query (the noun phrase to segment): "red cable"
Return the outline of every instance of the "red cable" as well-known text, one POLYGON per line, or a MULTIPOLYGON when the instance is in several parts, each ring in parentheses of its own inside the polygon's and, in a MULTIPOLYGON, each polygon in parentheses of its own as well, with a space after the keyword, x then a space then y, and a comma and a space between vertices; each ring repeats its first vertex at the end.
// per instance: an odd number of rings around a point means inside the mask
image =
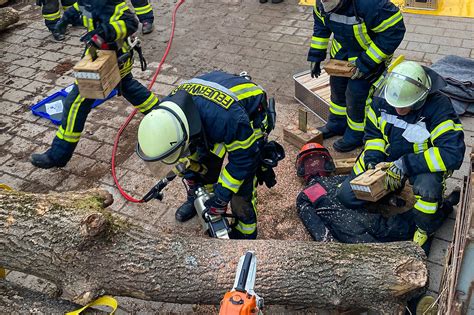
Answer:
MULTIPOLYGON (((111 166, 112 176, 117 187, 123 197, 127 200, 136 203, 141 203, 144 201, 135 198, 127 194, 120 185, 116 176, 115 163, 115 158, 118 147, 119 140, 121 135, 130 122, 133 118, 137 112, 136 107, 127 118, 120 128, 115 138, 112 154, 111 162, 111 166)), ((172 43, 174 36, 176 20, 176 14, 178 9, 186 0, 180 0, 175 6, 172 13, 172 26, 169 40, 165 52, 149 85, 147 90, 151 90, 151 89, 155 82, 163 64, 168 56, 172 43)))

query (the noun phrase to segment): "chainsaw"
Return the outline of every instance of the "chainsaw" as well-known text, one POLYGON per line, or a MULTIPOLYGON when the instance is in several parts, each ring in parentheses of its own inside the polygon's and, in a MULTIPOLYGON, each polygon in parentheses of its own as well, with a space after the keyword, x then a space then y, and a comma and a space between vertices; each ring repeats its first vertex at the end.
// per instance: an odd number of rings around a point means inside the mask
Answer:
POLYGON ((221 302, 219 315, 241 315, 262 314, 261 309, 262 311, 264 305, 263 298, 259 297, 254 291, 254 288, 256 276, 256 257, 254 253, 250 251, 240 257, 234 283, 232 290, 227 292, 221 302))
MULTIPOLYGON (((211 237, 223 239, 229 239, 230 226, 226 217, 222 215, 213 215, 208 212, 204 203, 213 196, 213 193, 209 193, 202 185, 193 191, 195 195, 194 206, 195 208, 204 231, 208 233, 211 237)), ((185 162, 178 163, 172 171, 171 171, 154 186, 142 199, 143 202, 147 202, 153 199, 163 200, 163 194, 162 190, 173 180, 179 175, 176 174, 182 174, 188 169, 197 172, 207 172, 207 169, 198 163, 187 158, 185 162)))

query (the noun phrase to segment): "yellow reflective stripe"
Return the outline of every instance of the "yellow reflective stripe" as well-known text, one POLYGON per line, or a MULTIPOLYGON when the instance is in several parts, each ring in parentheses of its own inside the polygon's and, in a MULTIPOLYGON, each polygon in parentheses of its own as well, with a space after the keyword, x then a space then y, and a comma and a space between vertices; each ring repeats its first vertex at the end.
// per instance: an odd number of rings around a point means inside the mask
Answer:
POLYGON ((148 13, 152 11, 152 7, 151 4, 148 4, 148 5, 141 7, 134 7, 136 15, 142 15, 148 13))
POLYGON ((426 140, 425 142, 421 143, 414 143, 413 146, 413 150, 415 154, 418 154, 423 152, 427 150, 428 148, 428 141, 426 140))
POLYGON ((436 213, 438 207, 438 203, 436 202, 428 202, 421 199, 421 196, 417 195, 415 196, 417 200, 414 206, 414 208, 424 213, 428 214, 432 214, 436 213))
POLYGON ((345 116, 346 114, 346 107, 338 105, 335 103, 331 101, 330 102, 330 106, 329 108, 331 113, 335 114, 333 115, 345 116))
POLYGON ((153 93, 152 93, 151 92, 149 96, 143 103, 134 106, 142 112, 144 112, 149 110, 160 101, 159 100, 153 93))
POLYGON ((231 176, 229 172, 228 172, 226 168, 223 168, 220 174, 218 181, 218 183, 222 185, 223 187, 228 189, 235 193, 237 193, 244 180, 238 180, 231 176))
POLYGON ((264 136, 263 132, 259 129, 256 130, 255 129, 251 136, 244 140, 237 140, 227 145, 225 145, 227 152, 231 152, 240 149, 247 149, 251 146, 252 146, 255 141, 264 136))
POLYGON ((432 130, 431 135, 430 137, 432 142, 433 142, 440 136, 447 132, 452 131, 463 131, 462 124, 455 124, 453 120, 447 120, 439 124, 432 130))
POLYGON ((365 144, 365 150, 368 150, 379 151, 383 153, 385 153, 385 141, 382 139, 369 139, 371 140, 367 140, 365 144))
POLYGON ((257 225, 256 223, 246 224, 240 221, 239 220, 237 224, 235 227, 238 231, 242 233, 247 235, 252 234, 256 231, 257 225))
POLYGON ((377 128, 379 128, 378 120, 376 115, 373 109, 369 106, 368 108, 367 115, 368 118, 371 123, 377 128))
POLYGON ((389 18, 381 22, 379 25, 371 30, 377 33, 382 32, 393 26, 399 22, 403 19, 403 17, 400 11, 399 11, 393 15, 389 18))
POLYGON ((387 121, 385 120, 381 120, 381 116, 380 118, 379 116, 377 120, 380 127, 379 129, 382 133, 384 139, 388 144, 388 137, 385 132, 385 128, 387 124, 387 121))
POLYGON ((84 99, 79 93, 74 100, 69 111, 68 116, 66 123, 66 128, 65 132, 69 133, 73 132, 76 119, 78 111, 80 106, 84 100, 84 99))
POLYGON ((245 84, 240 84, 229 89, 237 96, 238 101, 239 100, 240 100, 265 93, 263 89, 259 86, 253 83, 243 83, 245 84))
POLYGON ((388 55, 382 52, 377 46, 374 42, 372 42, 369 47, 366 51, 366 53, 375 63, 379 64, 385 59, 389 56, 388 55))
POLYGON ((77 1, 72 5, 76 10, 76 11, 80 11, 80 9, 77 1))
POLYGON ((436 172, 445 171, 447 170, 445 165, 441 157, 439 150, 440 149, 436 147, 432 147, 425 151, 424 152, 424 157, 427 164, 431 172, 436 172))
POLYGON ((359 157, 357 161, 356 162, 353 167, 353 172, 356 174, 354 175, 358 175, 364 172, 365 170, 365 164, 364 160, 365 152, 363 152, 359 157))
POLYGON ((325 21, 321 14, 318 10, 317 8, 316 1, 315 4, 313 8, 314 11, 316 15, 321 21, 323 24, 324 25, 325 25, 325 21))
POLYGON ((347 121, 349 128, 355 131, 363 132, 364 130, 365 124, 364 120, 363 122, 356 122, 352 120, 348 115, 347 117, 347 121))
POLYGON ((329 38, 324 38, 320 37, 312 36, 311 44, 311 48, 323 50, 326 50, 328 46, 329 40, 329 38))
POLYGON ((120 20, 120 18, 123 14, 128 8, 125 2, 123 2, 116 5, 115 8, 114 14, 110 17, 109 23, 112 25, 116 32, 116 40, 125 38, 127 32, 126 25, 124 21, 120 20))
POLYGON ((66 132, 61 125, 56 133, 56 135, 59 139, 64 140, 71 143, 75 143, 78 142, 81 136, 81 132, 66 132))
POLYGON ((224 144, 222 143, 216 143, 211 151, 213 154, 221 158, 223 158, 226 152, 226 149, 224 144))
POLYGON ((367 32, 366 24, 364 23, 360 23, 362 24, 357 24, 353 25, 353 28, 354 34, 360 46, 365 50, 367 50, 370 45, 371 45, 372 41, 367 32))
POLYGON ((339 43, 337 41, 334 37, 332 41, 331 53, 331 57, 333 57, 334 58, 337 53, 342 47, 343 46, 339 43))
POLYGON ((49 14, 43 14, 44 19, 47 20, 53 21, 60 18, 61 16, 59 9, 57 12, 49 14))

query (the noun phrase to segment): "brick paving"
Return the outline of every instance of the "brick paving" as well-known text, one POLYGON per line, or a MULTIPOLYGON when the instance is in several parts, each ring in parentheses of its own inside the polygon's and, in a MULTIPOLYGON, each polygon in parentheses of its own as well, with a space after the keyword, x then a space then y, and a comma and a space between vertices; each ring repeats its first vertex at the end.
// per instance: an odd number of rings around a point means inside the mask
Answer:
MULTIPOLYGON (((0 182, 21 190, 46 192, 52 190, 61 191, 94 187, 107 188, 116 197, 112 209, 119 214, 142 222, 147 229, 165 225, 172 229, 198 232, 195 220, 182 225, 174 221, 174 209, 183 196, 183 189, 175 182, 166 191, 172 197, 162 203, 155 202, 138 206, 124 201, 115 188, 110 173, 110 158, 114 136, 119 126, 133 108, 120 98, 116 98, 97 108, 90 114, 82 139, 70 164, 62 170, 35 170, 28 162, 29 154, 47 149, 57 128, 47 120, 32 115, 29 107, 53 92, 72 83, 72 67, 79 59, 83 49, 79 39, 84 30, 80 28, 72 28, 65 42, 54 42, 45 28, 38 7, 28 4, 15 5, 21 12, 22 19, 17 26, 0 34, 0 108, 3 114, 0 118, 0 182)), ((280 126, 296 119, 298 105, 293 99, 293 84, 292 75, 308 68, 306 56, 312 31, 311 8, 296 5, 296 0, 290 0, 278 5, 267 4, 261 5, 255 0, 188 0, 179 10, 176 34, 171 53, 153 89, 159 96, 165 95, 179 82, 215 68, 235 73, 245 70, 277 100, 280 126)), ((396 54, 404 54, 407 58, 428 65, 448 54, 474 58, 473 19, 463 18, 404 15, 407 33, 396 54)), ((124 188, 135 196, 140 196, 157 181, 133 153, 139 119, 135 119, 124 133, 119 150, 117 171, 124 188)), ((171 12, 174 0, 152 1, 157 21, 155 32, 144 37, 143 48, 150 67, 145 73, 134 68, 134 75, 145 85, 155 69, 167 43, 171 12)), ((431 272, 429 289, 433 294, 437 293, 447 245, 451 238, 454 221, 453 215, 436 235, 429 261, 431 272)), ((471 152, 474 130, 473 118, 463 117, 466 133, 467 152, 471 152)), ((467 155, 461 170, 456 172, 449 181, 448 190, 460 184, 469 166, 467 155)), ((124 304, 131 309, 131 305, 148 304, 136 300, 124 304)), ((275 137, 281 137, 281 126, 276 130, 275 137)), ((149 311, 158 304, 148 303, 149 311)))

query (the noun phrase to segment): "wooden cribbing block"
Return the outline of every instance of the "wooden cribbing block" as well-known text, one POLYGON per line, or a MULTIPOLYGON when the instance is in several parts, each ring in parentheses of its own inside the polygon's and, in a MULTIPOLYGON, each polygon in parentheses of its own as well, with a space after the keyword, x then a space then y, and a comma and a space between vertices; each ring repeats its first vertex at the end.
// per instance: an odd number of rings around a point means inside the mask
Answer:
POLYGON ((348 174, 351 172, 354 165, 358 158, 354 157, 352 158, 336 159, 334 160, 335 168, 335 174, 338 175, 344 174, 348 174))
POLYGON ((89 54, 79 61, 73 69, 80 93, 82 97, 92 99, 105 99, 119 83, 121 79, 116 53, 116 51, 100 50, 97 53, 98 57, 94 62, 89 54))
POLYGON ((386 167, 386 163, 379 163, 375 169, 371 169, 366 171, 357 177, 353 179, 350 183, 351 187, 355 194, 358 199, 370 201, 374 202, 377 201, 389 193, 389 191, 385 189, 384 184, 386 173, 385 171, 386 167))
POLYGON ((330 61, 326 63, 323 67, 327 73, 331 76, 350 77, 353 75, 354 67, 350 65, 348 61, 339 60, 333 59, 330 60, 330 61))
POLYGON ((289 125, 283 129, 283 139, 298 148, 301 148, 305 143, 313 142, 322 144, 323 140, 322 133, 315 129, 308 128, 307 132, 304 132, 297 127, 299 126, 293 125, 289 125))

